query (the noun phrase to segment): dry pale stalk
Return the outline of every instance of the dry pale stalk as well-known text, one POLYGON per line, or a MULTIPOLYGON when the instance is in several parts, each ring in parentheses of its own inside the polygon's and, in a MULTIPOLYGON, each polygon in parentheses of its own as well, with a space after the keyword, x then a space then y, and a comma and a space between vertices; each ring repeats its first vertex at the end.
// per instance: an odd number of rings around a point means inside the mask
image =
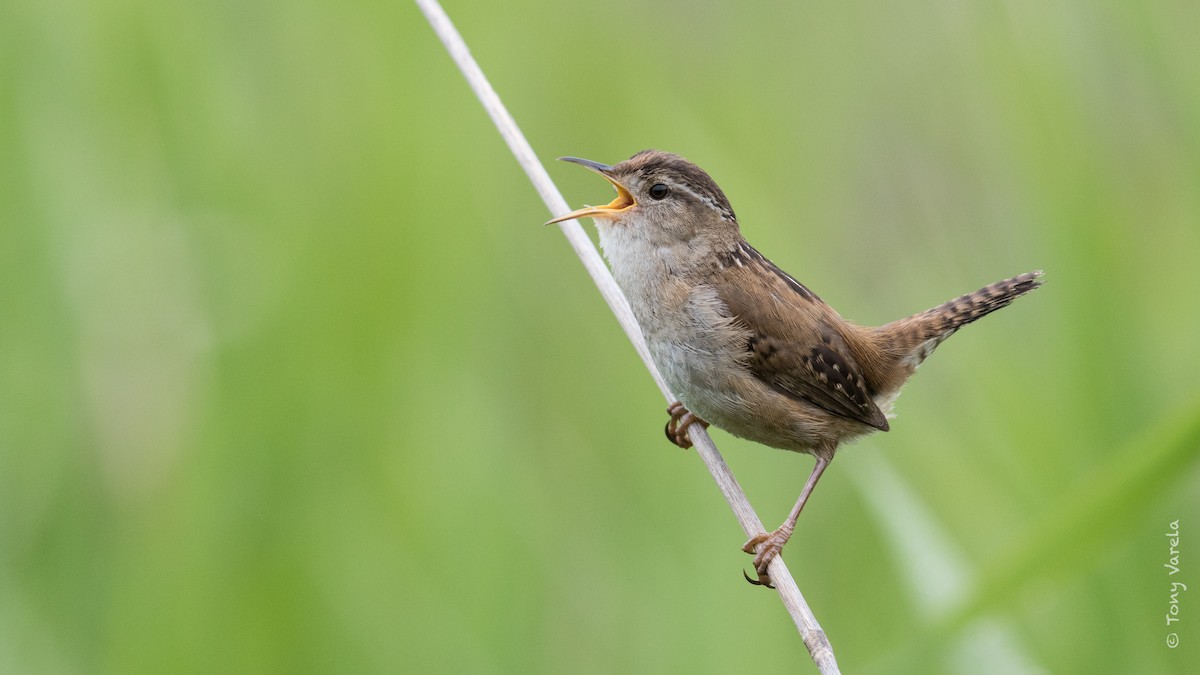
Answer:
MULTIPOLYGON (((568 213, 570 209, 511 116, 471 55, 463 39, 436 0, 415 0, 461 71, 552 214, 556 217, 568 213)), ((593 244, 576 220, 561 222, 560 227, 623 328, 668 403, 677 400, 668 389, 650 356, 640 330, 625 298, 593 244)), ((792 618, 814 662, 822 674, 839 673, 832 647, 780 556, 771 561, 770 576, 785 607, 792 618)), ((707 433, 696 424, 688 429, 696 450, 716 482, 746 535, 753 536, 765 530, 737 481, 707 433)))

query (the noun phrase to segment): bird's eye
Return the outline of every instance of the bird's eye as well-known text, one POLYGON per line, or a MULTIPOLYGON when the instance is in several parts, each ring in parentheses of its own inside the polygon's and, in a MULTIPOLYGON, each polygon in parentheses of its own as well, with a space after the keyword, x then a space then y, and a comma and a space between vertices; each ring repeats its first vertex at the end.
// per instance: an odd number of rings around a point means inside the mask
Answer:
POLYGON ((656 183, 649 189, 648 193, 650 197, 656 200, 662 200, 669 194, 670 190, 666 184, 660 183, 656 183))

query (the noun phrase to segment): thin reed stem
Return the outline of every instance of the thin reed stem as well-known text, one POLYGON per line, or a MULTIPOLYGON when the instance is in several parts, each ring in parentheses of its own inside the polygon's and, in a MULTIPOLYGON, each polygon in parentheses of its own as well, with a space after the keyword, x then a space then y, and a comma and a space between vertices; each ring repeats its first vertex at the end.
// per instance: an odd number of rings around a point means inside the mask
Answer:
MULTIPOLYGON (((511 116, 471 55, 463 39, 436 0, 415 0, 418 5, 458 66, 553 216, 557 217, 571 211, 511 116)), ((677 400, 669 390, 653 361, 628 303, 605 264, 578 221, 570 220, 559 225, 608 304, 667 401, 677 400)), ((813 660, 822 674, 840 673, 831 646, 780 555, 770 562, 769 574, 785 607, 792 618, 813 660)), ((696 450, 716 482, 747 537, 763 532, 764 528, 737 481, 709 436, 699 425, 693 425, 687 430, 696 450)))

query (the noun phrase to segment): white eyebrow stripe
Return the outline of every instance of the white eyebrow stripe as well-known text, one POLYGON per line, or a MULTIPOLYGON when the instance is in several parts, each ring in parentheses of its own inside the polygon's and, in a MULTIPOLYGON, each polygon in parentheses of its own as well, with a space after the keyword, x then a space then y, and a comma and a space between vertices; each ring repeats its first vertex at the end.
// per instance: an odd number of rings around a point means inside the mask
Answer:
POLYGON ((718 211, 723 219, 732 222, 736 222, 733 212, 723 205, 706 194, 702 194, 698 193, 685 183, 676 183, 676 186, 703 203, 718 211))

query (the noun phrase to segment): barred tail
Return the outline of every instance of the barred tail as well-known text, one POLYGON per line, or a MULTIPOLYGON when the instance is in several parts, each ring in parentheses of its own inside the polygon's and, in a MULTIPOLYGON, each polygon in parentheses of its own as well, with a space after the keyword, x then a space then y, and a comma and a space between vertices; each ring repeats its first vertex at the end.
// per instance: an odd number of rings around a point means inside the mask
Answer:
POLYGON ((939 344, 961 327, 1010 304, 1017 298, 1041 286, 1042 271, 1038 270, 994 283, 972 293, 961 296, 931 309, 885 325, 877 329, 877 335, 886 351, 907 362, 912 367, 919 365, 939 344))

